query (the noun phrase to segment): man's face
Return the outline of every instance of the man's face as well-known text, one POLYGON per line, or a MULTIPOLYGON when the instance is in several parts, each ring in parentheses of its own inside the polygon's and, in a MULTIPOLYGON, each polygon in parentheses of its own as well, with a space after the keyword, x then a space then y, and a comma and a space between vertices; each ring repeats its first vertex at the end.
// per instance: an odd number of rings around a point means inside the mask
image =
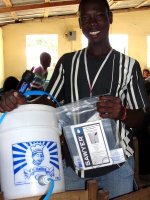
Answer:
POLYGON ((43 57, 40 61, 41 65, 45 68, 43 69, 47 69, 48 66, 49 68, 51 61, 51 59, 46 57, 45 58, 43 57))
POLYGON ((83 5, 82 6, 80 13, 79 23, 83 33, 87 38, 90 44, 91 43, 95 43, 107 40, 109 32, 109 27, 111 22, 112 24, 112 13, 108 12, 108 11, 100 1, 90 1, 92 2, 88 2, 83 5))

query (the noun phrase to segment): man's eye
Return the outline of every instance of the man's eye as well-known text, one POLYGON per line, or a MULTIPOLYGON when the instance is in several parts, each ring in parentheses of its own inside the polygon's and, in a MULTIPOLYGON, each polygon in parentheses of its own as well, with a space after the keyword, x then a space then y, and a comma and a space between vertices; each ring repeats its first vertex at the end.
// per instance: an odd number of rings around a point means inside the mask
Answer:
POLYGON ((103 18, 104 17, 104 13, 98 13, 97 15, 96 13, 96 18, 99 19, 103 18))
POLYGON ((82 20, 83 22, 87 22, 89 19, 89 17, 87 16, 82 16, 82 20))

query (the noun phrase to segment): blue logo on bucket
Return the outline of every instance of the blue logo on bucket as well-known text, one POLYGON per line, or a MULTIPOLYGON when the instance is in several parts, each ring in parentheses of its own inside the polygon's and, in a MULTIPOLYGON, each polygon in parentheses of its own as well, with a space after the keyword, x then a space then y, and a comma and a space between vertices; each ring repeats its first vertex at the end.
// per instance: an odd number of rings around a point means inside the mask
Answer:
POLYGON ((23 184, 27 184, 35 182, 37 182, 40 175, 48 175, 54 180, 59 180, 61 179, 60 174, 58 151, 57 143, 52 141, 31 141, 33 142, 29 142, 17 143, 12 145, 13 166, 14 174, 14 181, 15 185, 23 184))

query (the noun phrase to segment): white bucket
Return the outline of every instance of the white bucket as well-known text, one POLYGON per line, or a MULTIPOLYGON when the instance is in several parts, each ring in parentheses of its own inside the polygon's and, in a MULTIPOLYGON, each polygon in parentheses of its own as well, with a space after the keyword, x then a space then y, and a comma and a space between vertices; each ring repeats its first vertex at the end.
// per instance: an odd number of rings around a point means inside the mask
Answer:
POLYGON ((42 175, 47 175, 51 177, 54 181, 54 188, 53 193, 61 192, 65 190, 64 181, 64 177, 62 163, 61 150, 60 146, 59 133, 57 120, 55 112, 55 108, 48 106, 44 105, 30 104, 26 104, 28 105, 23 105, 16 109, 8 113, 2 122, 0 126, 0 169, 1 185, 1 189, 4 194, 4 199, 13 199, 22 198, 41 195, 46 194, 49 188, 49 184, 43 186, 38 183, 38 178, 42 175))

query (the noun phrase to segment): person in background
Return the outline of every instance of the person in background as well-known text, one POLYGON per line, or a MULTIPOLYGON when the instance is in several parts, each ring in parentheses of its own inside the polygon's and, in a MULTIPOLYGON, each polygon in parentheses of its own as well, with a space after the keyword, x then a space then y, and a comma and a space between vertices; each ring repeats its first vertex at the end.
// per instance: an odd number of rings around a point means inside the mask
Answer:
MULTIPOLYGON (((93 96, 99 96, 99 100, 97 103, 97 110, 99 113, 100 117, 114 119, 116 122, 116 137, 124 150, 127 162, 118 168, 109 172, 104 175, 98 175, 94 178, 98 181, 99 186, 109 191, 109 198, 111 198, 128 193, 133 191, 134 167, 134 152, 132 142, 132 128, 138 126, 143 119, 144 115, 143 109, 148 106, 149 103, 145 89, 141 69, 138 61, 119 52, 112 48, 109 41, 109 28, 113 21, 113 17, 108 4, 107 0, 81 0, 79 6, 79 24, 82 31, 88 40, 88 47, 78 51, 64 54, 57 63, 53 74, 46 90, 58 100, 56 101, 63 102, 65 104, 77 101, 83 98, 93 96)), ((67 150, 64 154, 66 165, 64 165, 65 183, 66 190, 84 189, 87 178, 80 178, 75 172, 74 168, 71 167, 71 159, 67 150)), ((9 111, 15 108, 20 104, 26 103, 25 99, 17 92, 12 92, 8 94, 5 94, 0 102, 0 112, 9 111)), ((49 105, 51 101, 46 97, 44 96, 35 102, 49 105)), ((91 178, 95 175, 95 171, 93 168, 92 174, 90 171, 91 178)), ((101 172, 102 168, 98 170, 101 172)))
POLYGON ((30 87, 31 90, 44 90, 44 86, 46 78, 47 78, 48 72, 47 68, 50 67, 51 61, 51 57, 49 53, 45 52, 43 52, 42 54, 41 52, 40 59, 40 64, 42 64, 38 67, 33 67, 32 70, 35 75, 34 80, 31 82, 30 87))
POLYGON ((150 73, 149 71, 149 76, 143 80, 147 81, 146 82, 146 86, 149 81, 150 83, 150 73))
POLYGON ((144 80, 148 78, 150 76, 150 72, 149 69, 145 69, 147 68, 143 69, 143 78, 144 80))

